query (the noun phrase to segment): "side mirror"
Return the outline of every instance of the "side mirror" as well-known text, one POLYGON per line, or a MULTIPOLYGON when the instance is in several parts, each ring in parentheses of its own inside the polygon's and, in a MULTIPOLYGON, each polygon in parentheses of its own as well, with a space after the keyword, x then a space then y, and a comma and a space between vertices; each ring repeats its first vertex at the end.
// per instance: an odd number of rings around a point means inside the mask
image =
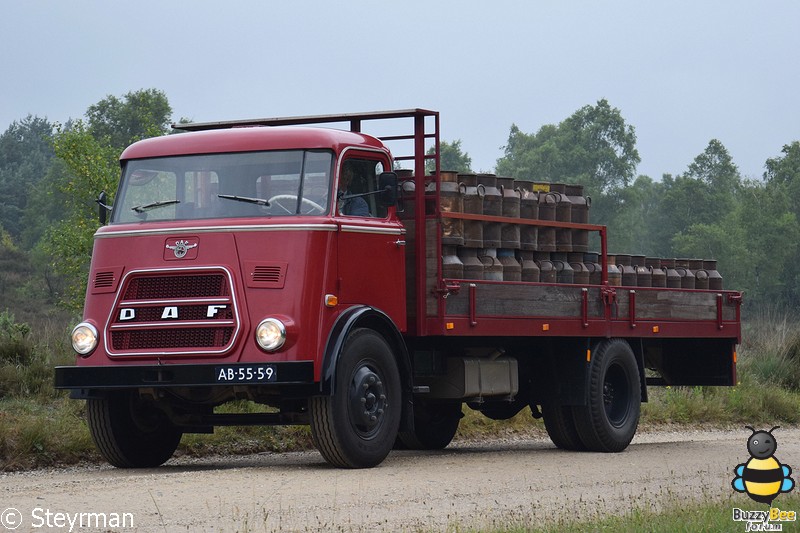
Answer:
POLYGON ((396 205, 397 201, 398 179, 396 173, 392 172, 384 172, 379 175, 378 182, 380 193, 379 198, 380 204, 384 207, 391 207, 396 205))
POLYGON ((102 191, 99 195, 97 199, 95 200, 98 205, 98 218, 101 225, 105 225, 107 221, 107 213, 112 210, 112 206, 106 205, 107 199, 107 195, 105 191, 102 191))

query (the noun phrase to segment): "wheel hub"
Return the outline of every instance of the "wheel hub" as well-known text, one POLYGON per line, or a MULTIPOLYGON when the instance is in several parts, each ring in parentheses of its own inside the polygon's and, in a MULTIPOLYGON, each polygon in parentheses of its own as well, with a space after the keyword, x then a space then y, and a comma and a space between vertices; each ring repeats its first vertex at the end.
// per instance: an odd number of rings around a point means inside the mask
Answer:
POLYGON ((387 405, 387 398, 384 385, 379 375, 366 365, 358 368, 354 374, 350 390, 350 405, 351 421, 356 430, 363 436, 370 436, 376 432, 383 420, 387 405))

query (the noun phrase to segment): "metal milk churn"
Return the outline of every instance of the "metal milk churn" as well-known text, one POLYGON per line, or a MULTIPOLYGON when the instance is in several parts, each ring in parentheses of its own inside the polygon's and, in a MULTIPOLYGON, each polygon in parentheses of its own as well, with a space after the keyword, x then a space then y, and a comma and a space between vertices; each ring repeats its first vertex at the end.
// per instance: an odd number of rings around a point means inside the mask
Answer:
POLYGON ((622 273, 620 269, 617 265, 617 257, 614 255, 607 255, 607 277, 609 286, 622 286, 622 273))
MULTIPOLYGON (((539 219, 543 221, 556 221, 556 206, 558 202, 558 197, 556 193, 546 192, 539 192, 539 219)), ((556 250, 556 228, 550 227, 540 226, 538 230, 538 250, 541 251, 551 252, 556 250)))
POLYGON ((453 279, 464 279, 464 265, 463 263, 457 254, 457 247, 453 245, 446 245, 442 244, 442 274, 444 278, 453 279))
POLYGON ((662 258, 661 261, 662 266, 665 270, 666 274, 666 283, 668 288, 681 288, 681 278, 680 274, 676 271, 676 263, 675 259, 669 258, 662 258))
MULTIPOLYGON (((591 197, 584 197, 584 187, 581 185, 566 185, 566 193, 571 204, 571 221, 575 223, 587 224, 589 220, 589 208, 591 205, 591 197)), ((581 229, 571 229, 572 248, 573 252, 588 252, 589 231, 581 229)))
MULTIPOLYGON (((551 190, 557 194, 556 215, 556 220, 560 222, 572 222, 572 205, 566 193, 566 184, 554 183, 551 186, 551 190)), ((556 228, 556 249, 560 252, 569 252, 573 250, 572 245, 572 230, 564 228, 556 228)))
POLYGON ((689 259, 689 267, 695 276, 695 288, 705 290, 709 289, 709 279, 708 272, 703 267, 703 259, 689 259))
POLYGON ((588 252, 583 254, 583 262, 589 272, 589 283, 595 285, 600 285, 602 282, 602 267, 599 261, 599 254, 595 252, 588 252))
POLYGON ((482 262, 478 257, 479 248, 461 247, 458 250, 458 254, 463 264, 463 279, 480 280, 484 280, 484 267, 482 262))
POLYGON ((556 271, 553 263, 550 259, 550 253, 548 252, 536 251, 538 252, 534 252, 534 257, 540 269, 540 281, 544 283, 556 283, 556 271))
POLYGON ((539 267, 534 260, 534 251, 525 250, 520 251, 521 273, 521 280, 527 282, 536 282, 540 281, 540 272, 539 267))
POLYGON ((496 248, 486 248, 481 250, 479 257, 484 267, 484 280, 503 281, 503 266, 497 256, 497 252, 496 248))
MULTIPOLYGON (((440 171, 440 208, 442 212, 446 212, 463 213, 463 200, 465 187, 458 182, 458 176, 457 172, 445 171, 440 171)), ((464 245, 463 222, 461 219, 457 219, 442 217, 441 223, 442 229, 442 236, 441 240, 443 245, 450 245, 459 246, 464 245)))
POLYGON ((696 279, 694 274, 689 267, 689 259, 681 258, 676 260, 676 270, 681 278, 681 288, 688 289, 694 289, 696 279))
MULTIPOLYGON (((464 186, 462 203, 464 214, 483 215, 483 206, 484 186, 478 183, 476 174, 459 174, 459 179, 464 186)), ((464 238, 464 246, 474 248, 483 248, 483 223, 479 220, 464 220, 463 228, 464 238)))
MULTIPOLYGON (((497 179, 495 175, 489 174, 478 174, 478 183, 484 186, 483 207, 483 215, 496 216, 502 216, 502 197, 497 186, 497 179)), ((484 248, 499 248, 501 244, 501 224, 498 222, 489 222, 483 221, 483 244, 484 248)))
POLYGON ((497 256, 503 268, 503 281, 522 281, 522 266, 516 259, 514 250, 506 248, 502 248, 497 250, 497 256))
POLYGON ((721 275, 717 269, 717 260, 703 260, 703 266, 704 270, 708 273, 708 280, 709 284, 708 288, 711 290, 723 290, 723 279, 721 275))
POLYGON ((652 287, 666 287, 667 280, 666 277, 666 271, 661 267, 661 258, 649 257, 645 257, 645 265, 650 269, 651 273, 652 287))
MULTIPOLYGON (((538 193, 533 191, 531 182, 517 180, 513 183, 520 193, 520 219, 537 220, 539 216, 539 200, 538 193)), ((520 224, 520 248, 523 250, 537 250, 538 238, 538 226, 520 224)))
POLYGON ((404 220, 410 219, 413 220, 415 215, 415 184, 413 180, 413 171, 409 169, 399 169, 394 172, 397 174, 401 193, 402 205, 403 210, 398 212, 399 217, 404 220))
POLYGON ((645 264, 645 255, 632 255, 632 264, 636 271, 637 280, 636 285, 640 287, 652 287, 652 276, 651 271, 645 264))
POLYGON ((581 252, 572 252, 567 254, 569 263, 573 270, 573 279, 575 284, 582 284, 584 285, 589 284, 590 276, 590 272, 588 268, 584 263, 584 254, 581 252))
POLYGON ((552 254, 552 261, 556 271, 556 279, 558 283, 570 284, 574 283, 574 271, 569 262, 568 261, 567 252, 556 252, 552 254))
MULTIPOLYGON (((497 180, 502 199, 502 216, 516 219, 520 219, 521 205, 521 192, 515 188, 514 178, 498 177, 497 180)), ((520 237, 520 226, 516 223, 503 223, 501 226, 501 248, 515 250, 521 248, 520 237)))
POLYGON ((633 267, 631 255, 627 254, 616 254, 617 265, 621 272, 621 278, 622 286, 637 286, 637 276, 636 269, 633 267))

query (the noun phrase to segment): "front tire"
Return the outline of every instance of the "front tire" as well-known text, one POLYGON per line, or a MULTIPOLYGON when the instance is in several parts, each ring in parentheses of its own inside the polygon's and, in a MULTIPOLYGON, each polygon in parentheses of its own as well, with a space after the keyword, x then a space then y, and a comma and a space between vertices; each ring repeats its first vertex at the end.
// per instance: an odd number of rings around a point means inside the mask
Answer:
POLYGON ((637 429, 640 414, 641 390, 638 366, 634 355, 628 343, 621 339, 603 340, 594 351, 590 365, 588 406, 573 407, 576 428, 581 440, 588 450, 602 452, 618 452, 624 450, 630 443, 637 429))
POLYGON ((447 447, 456 434, 460 420, 463 416, 461 409, 461 403, 438 403, 417 401, 414 410, 414 432, 405 431, 400 433, 399 439, 406 449, 419 450, 439 450, 447 447))
POLYGON ((399 373, 392 351, 383 337, 375 331, 363 328, 354 330, 347 339, 336 369, 334 394, 330 396, 315 396, 310 399, 311 429, 314 444, 325 459, 332 465, 344 468, 368 468, 380 464, 392 449, 397 436, 401 418, 401 389, 399 373))
POLYGON ((87 400, 87 420, 91 435, 102 456, 112 465, 119 468, 146 468, 159 466, 168 460, 176 450, 183 433, 169 421, 163 411, 140 399, 135 391, 113 392, 106 397, 87 400))

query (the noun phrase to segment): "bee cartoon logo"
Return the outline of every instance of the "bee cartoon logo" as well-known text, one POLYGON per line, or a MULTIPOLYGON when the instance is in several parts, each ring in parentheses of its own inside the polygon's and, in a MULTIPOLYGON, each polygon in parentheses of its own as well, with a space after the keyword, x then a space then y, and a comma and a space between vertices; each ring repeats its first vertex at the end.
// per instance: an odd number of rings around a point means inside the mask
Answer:
POLYGON ((780 426, 773 427, 770 431, 758 431, 749 426, 744 426, 753 432, 747 442, 747 448, 751 457, 746 463, 740 464, 734 469, 736 476, 731 483, 734 490, 738 492, 743 492, 756 502, 770 504, 782 492, 790 492, 794 487, 794 481, 789 477, 791 473, 791 467, 781 464, 774 456, 777 446, 777 441, 771 433, 780 426))

